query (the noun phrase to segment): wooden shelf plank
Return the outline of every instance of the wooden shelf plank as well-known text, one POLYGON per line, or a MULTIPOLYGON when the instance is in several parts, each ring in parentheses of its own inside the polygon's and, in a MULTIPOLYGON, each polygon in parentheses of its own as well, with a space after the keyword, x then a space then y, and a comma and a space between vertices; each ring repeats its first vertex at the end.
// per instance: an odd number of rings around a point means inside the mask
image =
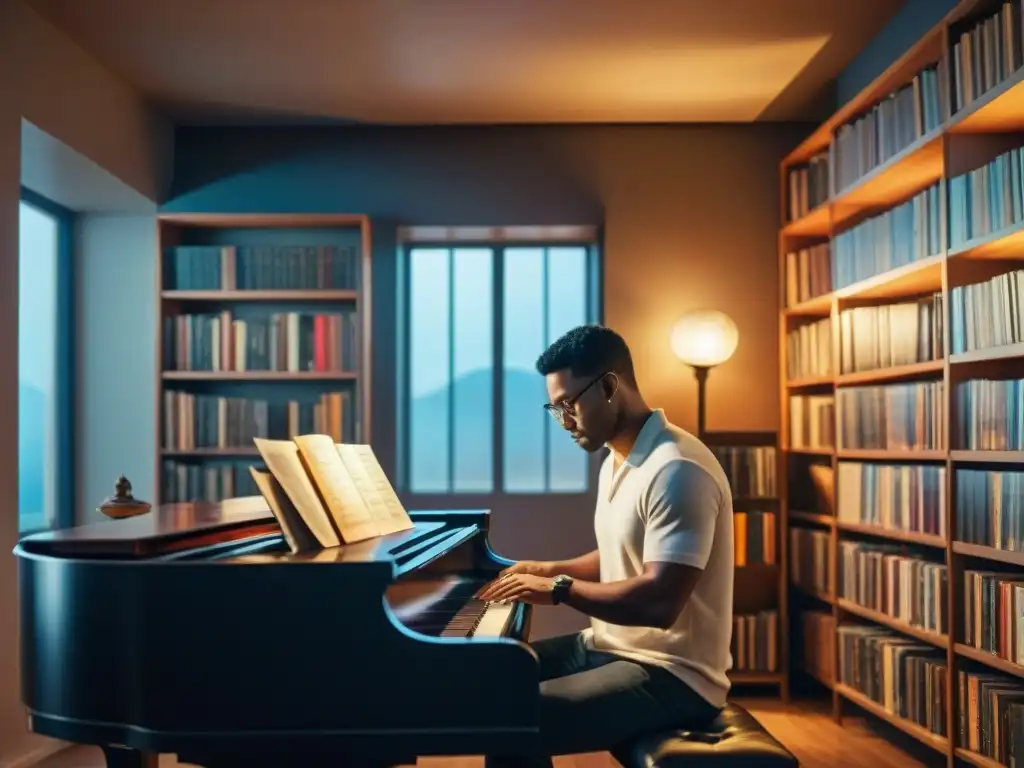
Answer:
POLYGON ((774 684, 782 684, 785 675, 775 672, 729 671, 728 676, 730 681, 735 684, 759 685, 774 684))
POLYGON ((1024 343, 1016 343, 995 347, 968 351, 951 355, 949 359, 950 365, 964 365, 975 363, 1024 357, 1024 343))
POLYGON ((944 167, 942 130, 940 126, 859 179, 856 183, 839 193, 832 201, 832 223, 833 231, 847 228, 864 214, 891 208, 942 178, 944 167))
POLYGON ((868 535, 890 540, 914 544, 941 549, 946 549, 946 539, 938 535, 884 528, 880 526, 860 523, 837 521, 836 526, 839 530, 868 535))
POLYGON ((830 233, 830 210, 827 202, 817 207, 806 215, 785 225, 782 231, 784 235, 794 237, 828 237, 830 233))
POLYGON ((326 380, 353 381, 359 378, 359 374, 352 372, 324 371, 305 371, 299 372, 277 371, 163 371, 162 379, 169 381, 300 381, 304 380, 313 381, 326 380))
POLYGON ((1024 678, 1024 666, 1013 663, 994 654, 962 643, 955 643, 955 650, 956 654, 964 657, 1009 675, 1024 678))
POLYGON ((814 456, 831 456, 834 452, 834 448, 817 448, 795 447, 784 448, 784 450, 790 453, 814 456))
POLYGON ((1024 225, 1016 223, 1008 227, 976 237, 949 251, 948 259, 964 260, 1019 259, 1024 258, 1024 225))
POLYGON ((1005 768, 1004 764, 963 748, 956 748, 955 752, 957 757, 972 765, 982 768, 1005 768))
POLYGON ((955 450, 950 452, 950 458, 953 462, 966 463, 1002 463, 1011 464, 1024 463, 1024 451, 1001 451, 955 450))
POLYGON ((832 386, 834 382, 833 378, 828 376, 816 376, 788 380, 787 385, 787 389, 795 389, 817 387, 828 386, 832 386))
POLYGON ((901 633, 943 649, 947 648, 949 644, 948 636, 917 627, 899 619, 865 607, 844 598, 837 598, 836 604, 841 610, 858 617, 887 627, 901 633))
POLYGON ((788 316, 810 317, 821 317, 826 316, 830 313, 832 304, 834 298, 832 293, 828 293, 812 298, 789 307, 785 311, 788 316))
POLYGON ((161 297, 166 300, 177 301, 229 301, 234 302, 257 301, 342 301, 349 302, 358 300, 359 294, 357 290, 329 289, 319 289, 317 290, 244 290, 188 291, 171 290, 162 292, 161 297))
POLYGON ((922 743, 939 752, 946 753, 949 749, 949 740, 945 737, 932 733, 922 726, 890 713, 882 706, 853 688, 841 683, 836 683, 833 689, 845 699, 855 704, 922 743))
POLYGON ((362 214, 322 214, 298 213, 254 214, 250 213, 234 214, 178 213, 157 215, 158 223, 188 227, 217 228, 240 228, 244 227, 265 228, 309 228, 326 227, 353 228, 367 226, 369 216, 362 214))
POLYGON ((954 552, 960 555, 1020 566, 1024 568, 1024 552, 1003 550, 986 546, 955 541, 952 548, 954 552))
POLYGON ((1000 84, 991 89, 952 117, 947 124, 946 129, 950 134, 1009 133, 1024 130, 1024 70, 1018 70, 1000 84))
POLYGON ((896 299, 934 291, 940 291, 942 287, 942 269, 945 258, 945 254, 939 254, 904 265, 835 291, 835 296, 839 299, 896 299))
POLYGON ((792 522, 793 520, 831 527, 835 524, 835 518, 830 515, 826 515, 794 510, 790 510, 787 515, 792 522))
POLYGON ((257 456, 260 454, 254 445, 247 447, 213 448, 175 449, 161 449, 160 454, 165 457, 203 458, 257 456))
POLYGON ((840 386, 861 385, 882 382, 893 381, 938 373, 942 374, 945 364, 944 360, 934 360, 887 368, 843 374, 835 378, 835 385, 840 386))
POLYGON ((837 452, 838 459, 872 461, 912 462, 921 461, 942 461, 946 459, 948 454, 944 451, 926 450, 870 449, 842 449, 837 452))

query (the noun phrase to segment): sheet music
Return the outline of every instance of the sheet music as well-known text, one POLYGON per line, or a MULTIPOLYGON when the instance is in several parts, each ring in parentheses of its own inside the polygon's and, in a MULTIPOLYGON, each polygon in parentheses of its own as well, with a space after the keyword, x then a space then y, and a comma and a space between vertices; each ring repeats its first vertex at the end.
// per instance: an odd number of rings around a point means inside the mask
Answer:
POLYGON ((337 444, 336 449, 349 472, 359 487, 361 493, 371 507, 371 511, 376 517, 382 533, 391 533, 411 529, 414 525, 394 490, 370 446, 362 444, 337 444))
POLYGON ((347 543, 358 542, 381 534, 376 520, 372 515, 337 451, 333 439, 326 435, 303 435, 294 438, 294 442, 342 538, 347 543))
POLYGON ((291 502, 323 548, 339 546, 341 542, 322 503, 310 477, 303 466, 297 445, 291 441, 254 438, 254 442, 263 459, 291 502))
POLYGON ((249 470, 258 488, 280 525, 285 539, 293 553, 314 550, 320 548, 320 544, 271 472, 250 467, 249 470))

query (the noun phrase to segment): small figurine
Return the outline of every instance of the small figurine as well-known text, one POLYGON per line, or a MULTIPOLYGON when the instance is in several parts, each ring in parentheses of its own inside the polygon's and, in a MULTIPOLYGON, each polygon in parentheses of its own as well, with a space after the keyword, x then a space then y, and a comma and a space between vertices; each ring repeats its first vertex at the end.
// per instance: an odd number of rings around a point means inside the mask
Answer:
POLYGON ((135 499, 132 494, 132 486, 128 479, 122 475, 116 482, 114 495, 105 499, 97 509, 109 518, 119 519, 137 516, 149 512, 151 508, 151 503, 135 499))

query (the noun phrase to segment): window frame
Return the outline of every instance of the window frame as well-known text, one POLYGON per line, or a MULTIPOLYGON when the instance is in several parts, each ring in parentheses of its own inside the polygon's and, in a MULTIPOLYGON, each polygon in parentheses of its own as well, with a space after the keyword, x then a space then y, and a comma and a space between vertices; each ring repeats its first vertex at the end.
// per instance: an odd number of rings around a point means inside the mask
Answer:
MULTIPOLYGON (((75 502, 76 488, 74 429, 77 370, 76 348, 74 332, 76 314, 74 260, 74 233, 76 217, 73 211, 23 186, 20 190, 19 203, 29 206, 53 219, 57 227, 57 267, 56 304, 57 308, 55 349, 56 391, 56 466, 53 470, 56 476, 55 518, 49 527, 20 531, 20 509, 18 510, 19 537, 42 531, 72 527, 75 523, 75 502)), ((19 271, 21 254, 19 245, 19 271)))
MULTIPOLYGON (((588 314, 586 322, 604 323, 602 248, 598 238, 571 238, 453 239, 409 239, 398 244, 398 306, 397 329, 399 362, 396 391, 397 397, 395 461, 399 492, 424 507, 442 506, 456 499, 463 505, 487 507, 498 496, 527 504, 536 499, 553 497, 568 500, 592 496, 597 486, 601 457, 597 451, 589 456, 586 487, 581 491, 542 491, 530 492, 508 491, 504 489, 504 421, 502 417, 504 398, 503 362, 504 342, 504 254, 508 249, 580 247, 584 249, 587 266, 585 292, 588 314), (410 375, 411 365, 410 331, 411 315, 411 296, 410 275, 412 251, 419 249, 444 249, 450 251, 475 248, 492 250, 493 254, 492 291, 493 322, 492 341, 495 374, 492 378, 493 427, 492 433, 493 486, 491 492, 417 492, 410 488, 411 446, 408 438, 411 407, 410 375)), ((543 443, 546 486, 550 484, 549 446, 546 438, 543 443)), ((449 440, 448 452, 449 489, 452 485, 453 459, 453 441, 449 440)), ((548 284, 544 280, 545 316, 548 284)), ((549 429, 557 428, 556 422, 550 418, 549 429)), ((455 396, 449 387, 449 398, 455 396)), ((449 415, 453 405, 449 399, 449 415)), ((453 278, 449 271, 449 286, 453 278)), ((453 341, 449 334, 449 348, 453 341)), ((538 411, 544 403, 537 403, 538 411)))

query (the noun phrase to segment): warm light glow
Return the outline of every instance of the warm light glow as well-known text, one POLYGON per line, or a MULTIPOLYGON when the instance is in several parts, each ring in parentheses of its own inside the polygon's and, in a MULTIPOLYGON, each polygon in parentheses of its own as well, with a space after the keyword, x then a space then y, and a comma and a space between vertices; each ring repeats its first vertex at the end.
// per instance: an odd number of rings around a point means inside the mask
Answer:
POLYGON ((671 336, 671 348, 679 359, 690 366, 699 367, 714 367, 727 361, 734 353, 738 344, 738 330, 732 319, 722 312, 711 310, 702 310, 686 314, 675 324, 671 336))

